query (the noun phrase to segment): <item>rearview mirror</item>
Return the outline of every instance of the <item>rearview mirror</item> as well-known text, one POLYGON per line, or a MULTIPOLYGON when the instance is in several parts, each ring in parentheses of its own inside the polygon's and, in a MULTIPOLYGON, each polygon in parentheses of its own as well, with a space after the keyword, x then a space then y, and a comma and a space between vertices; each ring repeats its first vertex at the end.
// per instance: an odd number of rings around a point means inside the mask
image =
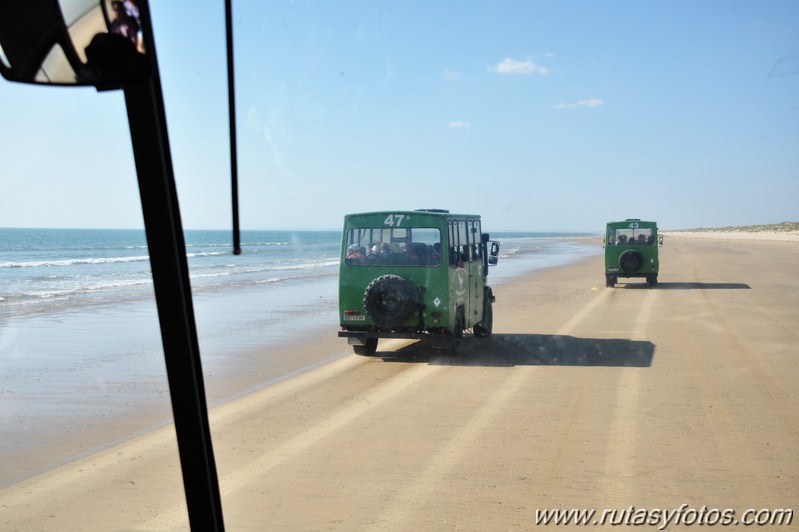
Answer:
POLYGON ((94 86, 102 90, 119 88, 126 83, 149 80, 154 70, 151 51, 152 43, 148 6, 146 0, 26 0, 0 2, 0 72, 7 80, 33 84, 94 86))
POLYGON ((498 241, 490 241, 489 244, 490 244, 489 251, 488 264, 493 266, 497 265, 498 261, 499 247, 500 245, 498 241))

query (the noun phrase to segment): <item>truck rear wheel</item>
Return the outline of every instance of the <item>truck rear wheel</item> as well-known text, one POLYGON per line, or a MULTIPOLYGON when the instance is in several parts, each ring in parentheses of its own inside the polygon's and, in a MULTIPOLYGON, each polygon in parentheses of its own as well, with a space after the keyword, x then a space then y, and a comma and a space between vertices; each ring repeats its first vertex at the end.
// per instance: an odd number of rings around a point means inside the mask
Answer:
POLYGON ((464 331, 464 322, 463 318, 459 315, 455 322, 455 328, 453 332, 453 340, 451 348, 451 354, 455 355, 460 347, 462 342, 464 331))
POLYGON ((378 338, 368 338, 365 345, 354 345, 353 348, 355 354, 363 356, 373 356, 376 352, 378 342, 378 338))
POLYGON ((493 309, 492 311, 493 295, 490 288, 486 288, 484 292, 483 315, 481 322, 474 325, 473 329, 475 338, 486 338, 491 337, 493 325, 493 309))

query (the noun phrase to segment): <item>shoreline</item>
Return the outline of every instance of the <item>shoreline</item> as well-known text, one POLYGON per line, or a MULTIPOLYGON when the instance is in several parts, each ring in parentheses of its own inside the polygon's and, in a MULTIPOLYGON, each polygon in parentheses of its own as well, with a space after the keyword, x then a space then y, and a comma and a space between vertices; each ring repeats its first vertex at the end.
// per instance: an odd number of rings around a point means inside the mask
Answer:
MULTIPOLYGON (((325 370, 326 366, 339 364, 348 359, 367 360, 354 354, 345 339, 337 337, 338 326, 336 320, 325 323, 323 317, 317 316, 310 319, 305 329, 289 334, 279 334, 273 341, 238 349, 233 353, 220 351, 221 338, 200 338, 207 404, 210 418, 216 416, 215 412, 233 409, 241 402, 247 403, 250 397, 268 394, 271 388, 291 387, 291 380, 325 370), (229 363, 223 367, 221 359, 228 359, 229 363)), ((80 418, 91 429, 87 432, 64 424, 58 444, 36 439, 35 444, 4 449, 4 461, 15 464, 15 472, 0 480, 0 505, 3 492, 47 479, 61 471, 80 469, 97 457, 123 453, 128 446, 155 439, 161 441, 175 437, 168 435, 174 423, 168 390, 152 389, 157 399, 147 399, 143 411, 129 412, 115 417, 113 423, 104 429, 87 418, 80 418), (67 456, 61 453, 65 443, 74 447, 67 456)), ((549 276, 566 277, 572 268, 584 268, 587 263, 599 260, 600 254, 596 253, 549 266, 515 270, 491 283, 499 297, 507 301, 509 294, 549 276)), ((561 237, 584 247, 598 247, 595 236, 561 237)), ((415 340, 382 340, 377 350, 392 349, 397 345, 414 344, 415 340)), ((156 365, 162 364, 163 352, 159 351, 157 357, 156 365)), ((549 240, 553 237, 531 237, 549 240)), ((152 387, 151 383, 140 383, 152 387)))
MULTIPOLYGON (((3 464, 0 468, 0 488, 90 455, 172 423, 169 397, 154 301, 136 301, 122 312, 107 306, 79 308, 18 318, 8 324, 25 328, 12 334, 21 344, 11 344, 3 370, 17 379, 6 388, 3 434, 3 464), (83 330, 79 339, 50 342, 55 327, 64 327, 64 334, 83 330), (126 343, 114 330, 136 329, 136 346, 126 343), (93 324, 102 324, 99 337, 83 322, 91 312, 93 324), (46 400, 30 414, 31 401, 46 400), (81 382, 76 373, 88 374, 88 382, 81 382), (69 341, 70 349, 63 349, 63 343, 69 341)), ((207 401, 212 409, 282 382, 352 353, 351 346, 337 336, 336 283, 328 276, 301 287, 297 279, 245 296, 238 287, 225 293, 199 291, 194 298, 207 401), (313 298, 300 305, 293 296, 298 289, 313 292, 313 298), (279 308, 266 311, 266 302, 279 308), (246 321, 260 313, 257 321, 246 321)), ((528 254, 526 259, 506 258, 489 275, 492 286, 509 286, 534 274, 582 260, 585 250, 566 247, 561 251, 528 254), (552 266, 539 267, 538 262, 553 262, 552 266)), ((559 242, 576 242, 564 246, 595 248, 596 237, 563 237, 559 242)), ((528 237, 537 240, 553 240, 553 237, 528 237)))

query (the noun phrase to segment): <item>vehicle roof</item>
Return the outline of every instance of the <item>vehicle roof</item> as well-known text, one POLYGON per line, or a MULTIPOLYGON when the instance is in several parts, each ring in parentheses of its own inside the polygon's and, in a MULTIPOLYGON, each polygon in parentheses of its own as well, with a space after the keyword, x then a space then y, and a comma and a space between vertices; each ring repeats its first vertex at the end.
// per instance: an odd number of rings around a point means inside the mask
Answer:
POLYGON ((628 224, 631 222, 636 222, 643 225, 647 225, 658 226, 656 221, 636 219, 626 219, 624 220, 608 222, 607 224, 608 226, 613 225, 621 225, 628 224))
POLYGON ((461 213, 455 213, 442 209, 418 209, 414 210, 393 210, 377 211, 357 213, 352 213, 345 215, 345 218, 356 217, 364 217, 382 215, 386 216, 392 214, 433 216, 446 217, 465 217, 480 218, 480 215, 461 213))

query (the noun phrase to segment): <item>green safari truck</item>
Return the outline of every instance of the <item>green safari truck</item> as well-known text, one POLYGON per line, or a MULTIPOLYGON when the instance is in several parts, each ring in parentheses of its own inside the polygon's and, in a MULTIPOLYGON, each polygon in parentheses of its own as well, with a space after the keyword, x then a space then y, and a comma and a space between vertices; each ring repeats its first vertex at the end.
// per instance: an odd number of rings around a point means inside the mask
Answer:
POLYGON ((659 262, 658 251, 663 242, 662 237, 658 235, 657 223, 653 221, 645 221, 638 219, 625 219, 627 220, 607 223, 604 240, 604 255, 606 287, 614 287, 620 277, 629 278, 645 278, 650 287, 656 287, 658 282, 659 262))
POLYGON ((476 337, 491 336, 493 321, 492 305, 495 299, 487 280, 489 266, 497 263, 499 243, 489 240, 489 235, 482 232, 480 216, 451 213, 440 208, 411 211, 389 211, 349 214, 344 218, 339 275, 339 299, 340 337, 346 337, 357 355, 374 355, 379 338, 432 339, 434 348, 454 350, 458 346, 465 331, 471 329, 476 337))

